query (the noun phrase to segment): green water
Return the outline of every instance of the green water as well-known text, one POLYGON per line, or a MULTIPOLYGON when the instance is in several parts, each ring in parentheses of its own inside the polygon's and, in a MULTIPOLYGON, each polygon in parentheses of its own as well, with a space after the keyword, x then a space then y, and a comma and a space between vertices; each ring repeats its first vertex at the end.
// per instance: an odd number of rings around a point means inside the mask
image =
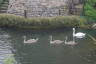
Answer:
MULTIPOLYGON (((1 29, 1 35, 4 31, 5 32, 9 35, 10 35, 9 41, 10 40, 11 40, 10 43, 12 48, 10 49, 14 55, 14 57, 16 60, 17 64, 96 64, 96 45, 94 45, 95 42, 89 37, 87 35, 82 39, 75 39, 75 40, 77 44, 76 46, 70 46, 66 45, 63 43, 64 44, 60 44, 54 45, 50 44, 50 40, 49 36, 51 35, 53 36, 53 40, 57 40, 57 39, 61 40, 65 40, 65 37, 68 36, 68 41, 71 41, 72 39, 72 28, 68 29, 64 29, 56 30, 43 30, 41 31, 37 30, 39 31, 28 30, 24 30, 8 29, 1 29), (27 38, 27 40, 33 38, 39 38, 38 42, 37 43, 29 44, 24 44, 23 39, 24 41, 23 36, 26 36, 27 38)), ((92 30, 88 30, 76 29, 76 32, 79 32, 80 31, 93 36, 96 38, 95 34, 96 36, 96 31, 92 30)))

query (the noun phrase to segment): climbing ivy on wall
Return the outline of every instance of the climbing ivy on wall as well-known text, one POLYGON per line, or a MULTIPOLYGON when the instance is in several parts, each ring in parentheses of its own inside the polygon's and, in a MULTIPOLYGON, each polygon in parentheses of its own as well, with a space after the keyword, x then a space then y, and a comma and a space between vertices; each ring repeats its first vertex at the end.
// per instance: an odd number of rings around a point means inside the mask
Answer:
POLYGON ((3 1, 4 0, 0 0, 0 5, 3 1))
POLYGON ((91 19, 96 20, 96 0, 86 0, 85 3, 84 9, 85 15, 86 16, 91 19))

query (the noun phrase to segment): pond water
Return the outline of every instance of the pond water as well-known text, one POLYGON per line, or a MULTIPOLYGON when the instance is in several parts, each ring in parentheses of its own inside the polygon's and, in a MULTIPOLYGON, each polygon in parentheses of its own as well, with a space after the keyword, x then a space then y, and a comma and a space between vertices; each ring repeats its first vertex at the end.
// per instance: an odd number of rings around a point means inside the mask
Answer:
MULTIPOLYGON (((67 36, 68 37, 68 41, 71 41, 72 39, 72 28, 68 29, 70 28, 65 29, 53 30, 43 30, 41 31, 37 30, 39 31, 31 30, 20 30, 14 29, 0 28, 0 64, 3 64, 4 60, 9 54, 14 54, 14 57, 16 61, 16 64, 96 64, 96 45, 94 41, 93 41, 87 34, 84 38, 80 39, 75 38, 75 42, 78 44, 75 46, 70 46, 63 44, 65 43, 59 44, 50 44, 50 35, 52 35, 54 41, 55 40, 61 40, 65 41, 65 37, 67 36), (24 40, 24 38, 23 38, 25 35, 27 40, 33 38, 38 38, 39 40, 35 43, 28 44, 27 42, 25 45, 24 40)), ((92 35, 95 39, 96 37, 96 31, 94 30, 90 30, 76 29, 76 32, 79 32, 80 31, 85 33, 88 34, 92 35)))

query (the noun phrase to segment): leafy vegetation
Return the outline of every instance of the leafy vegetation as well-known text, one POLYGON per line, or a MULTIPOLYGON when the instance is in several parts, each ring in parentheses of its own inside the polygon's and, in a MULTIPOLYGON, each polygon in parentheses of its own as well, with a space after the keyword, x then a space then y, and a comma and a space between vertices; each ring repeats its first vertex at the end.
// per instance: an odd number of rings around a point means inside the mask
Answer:
POLYGON ((4 64, 15 64, 16 62, 13 56, 14 55, 10 55, 6 57, 4 61, 4 64))
POLYGON ((96 0, 86 0, 85 7, 84 6, 85 11, 85 15, 92 20, 96 20, 96 0))
POLYGON ((47 29, 51 28, 49 29, 53 28, 57 28, 70 27, 76 27, 89 28, 89 24, 88 26, 87 21, 85 18, 77 16, 66 16, 52 17, 42 17, 38 18, 40 17, 36 18, 25 18, 20 16, 16 16, 11 14, 12 15, 8 14, 0 14, 0 26, 12 27, 23 28, 39 29, 47 29))

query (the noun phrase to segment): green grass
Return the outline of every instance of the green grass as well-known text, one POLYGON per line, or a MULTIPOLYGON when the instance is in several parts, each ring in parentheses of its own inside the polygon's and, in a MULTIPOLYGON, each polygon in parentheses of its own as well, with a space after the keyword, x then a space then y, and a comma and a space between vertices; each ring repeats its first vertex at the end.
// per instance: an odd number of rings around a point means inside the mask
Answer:
POLYGON ((87 20, 85 18, 77 16, 65 16, 51 17, 43 17, 29 18, 25 18, 23 17, 10 14, 0 14, 0 26, 9 27, 23 28, 34 29, 52 29, 57 28, 72 27, 78 27, 85 28, 89 28, 90 26, 91 25, 87 24, 87 20))

